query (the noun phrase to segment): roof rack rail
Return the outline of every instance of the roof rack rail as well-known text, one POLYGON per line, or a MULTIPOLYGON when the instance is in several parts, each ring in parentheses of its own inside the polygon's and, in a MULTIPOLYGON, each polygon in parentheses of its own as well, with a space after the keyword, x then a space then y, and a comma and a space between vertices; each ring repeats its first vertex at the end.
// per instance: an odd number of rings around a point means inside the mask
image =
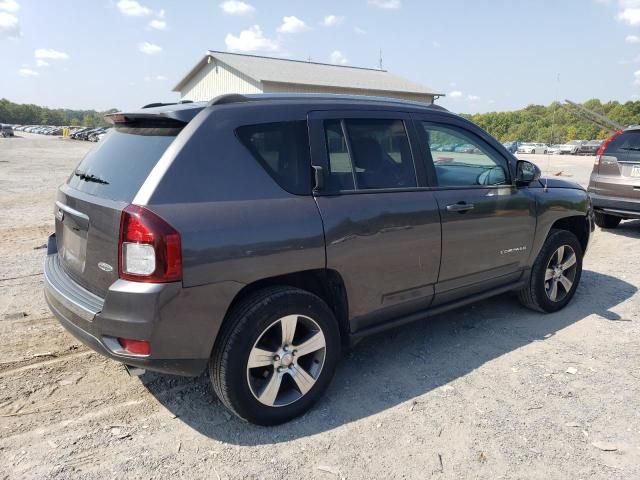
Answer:
POLYGON ((171 105, 175 105, 178 103, 176 102, 169 102, 165 103, 161 102, 155 102, 143 106, 142 109, 158 107, 171 105))
POLYGON ((208 106, 228 104, 231 103, 245 102, 250 100, 246 96, 239 94, 224 94, 216 97, 211 100, 208 104, 208 106))

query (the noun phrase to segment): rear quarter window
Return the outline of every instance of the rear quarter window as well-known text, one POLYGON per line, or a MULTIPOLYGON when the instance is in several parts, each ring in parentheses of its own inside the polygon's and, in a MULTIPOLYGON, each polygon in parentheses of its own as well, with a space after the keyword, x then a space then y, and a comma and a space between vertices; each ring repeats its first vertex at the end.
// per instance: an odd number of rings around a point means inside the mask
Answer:
POLYGON ((268 173, 283 189, 290 193, 300 195, 307 195, 311 193, 311 163, 310 158, 307 125, 306 121, 293 121, 289 122, 279 122, 244 126, 237 128, 237 136, 241 142, 268 173))
POLYGON ((153 168, 166 150, 176 137, 179 131, 175 128, 113 128, 83 159, 68 179, 68 186, 85 193, 118 201, 131 202, 153 168))

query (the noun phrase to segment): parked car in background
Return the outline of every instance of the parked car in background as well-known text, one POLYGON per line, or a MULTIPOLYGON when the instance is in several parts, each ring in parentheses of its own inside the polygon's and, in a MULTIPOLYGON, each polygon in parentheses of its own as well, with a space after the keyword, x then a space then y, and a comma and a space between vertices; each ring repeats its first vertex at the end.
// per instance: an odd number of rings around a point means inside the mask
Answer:
POLYGON ((539 168, 508 153, 500 143, 476 125, 437 106, 387 99, 333 95, 261 95, 224 95, 209 102, 171 104, 107 116, 115 126, 100 146, 91 150, 58 190, 55 205, 55 234, 49 237, 44 269, 45 297, 53 313, 74 336, 105 356, 137 368, 194 376, 206 371, 221 402, 242 419, 264 425, 283 423, 307 411, 329 385, 343 348, 366 335, 428 317, 505 291, 517 291, 523 305, 541 312, 557 312, 570 302, 580 281, 583 255, 592 232, 589 194, 578 185, 555 178, 541 182, 539 168), (440 152, 432 143, 471 146, 460 151, 440 152))
POLYGON ((584 142, 585 141, 579 140, 572 140, 568 142, 559 146, 560 150, 559 154, 577 154, 580 147, 584 142))
POLYGON ((98 136, 103 134, 108 130, 105 128, 100 128, 95 130, 94 130, 87 136, 87 140, 93 142, 97 142, 98 140, 98 136))
POLYGON ((603 228, 614 228, 624 219, 640 219, 640 125, 617 132, 603 143, 597 153, 588 188, 591 196, 594 209, 596 224, 603 228))
POLYGON ((548 146, 547 151, 548 154, 560 154, 561 152, 561 145, 557 144, 553 145, 548 146))
POLYGON ((546 154, 548 149, 547 145, 540 143, 522 143, 518 148, 517 153, 534 154, 546 154))
POLYGON ((577 152, 580 155, 596 155, 604 141, 598 140, 592 140, 581 144, 577 152))
POLYGON ((5 137, 13 137, 14 135, 14 131, 12 126, 7 124, 0 124, 0 136, 5 137))
POLYGON ((513 154, 517 153, 518 147, 518 142, 514 141, 510 142, 502 143, 506 150, 513 154))

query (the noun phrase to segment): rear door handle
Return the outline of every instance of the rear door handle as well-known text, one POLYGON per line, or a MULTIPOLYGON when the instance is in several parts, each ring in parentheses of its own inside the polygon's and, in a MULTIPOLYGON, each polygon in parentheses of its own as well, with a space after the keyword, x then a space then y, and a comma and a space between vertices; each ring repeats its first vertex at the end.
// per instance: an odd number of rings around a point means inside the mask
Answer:
POLYGON ((452 212, 464 213, 474 208, 474 204, 468 203, 462 201, 455 204, 448 205, 446 206, 446 210, 452 212))

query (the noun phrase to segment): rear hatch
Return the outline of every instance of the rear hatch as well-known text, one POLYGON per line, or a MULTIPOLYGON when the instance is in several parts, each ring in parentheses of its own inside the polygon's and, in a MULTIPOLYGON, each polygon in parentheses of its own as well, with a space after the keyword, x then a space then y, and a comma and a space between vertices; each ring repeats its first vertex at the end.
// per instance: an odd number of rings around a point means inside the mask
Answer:
POLYGON ((598 173, 595 192, 601 195, 625 199, 640 200, 640 129, 636 130, 627 130, 613 138, 606 146, 598 161, 598 173))
POLYGON ((110 285, 118 279, 118 247, 120 224, 122 210, 131 203, 153 168, 187 122, 155 117, 145 113, 145 118, 138 118, 131 114, 117 114, 111 117, 115 127, 87 154, 58 191, 55 209, 55 226, 58 249, 61 263, 68 275, 85 288, 101 297, 105 296, 110 285))

